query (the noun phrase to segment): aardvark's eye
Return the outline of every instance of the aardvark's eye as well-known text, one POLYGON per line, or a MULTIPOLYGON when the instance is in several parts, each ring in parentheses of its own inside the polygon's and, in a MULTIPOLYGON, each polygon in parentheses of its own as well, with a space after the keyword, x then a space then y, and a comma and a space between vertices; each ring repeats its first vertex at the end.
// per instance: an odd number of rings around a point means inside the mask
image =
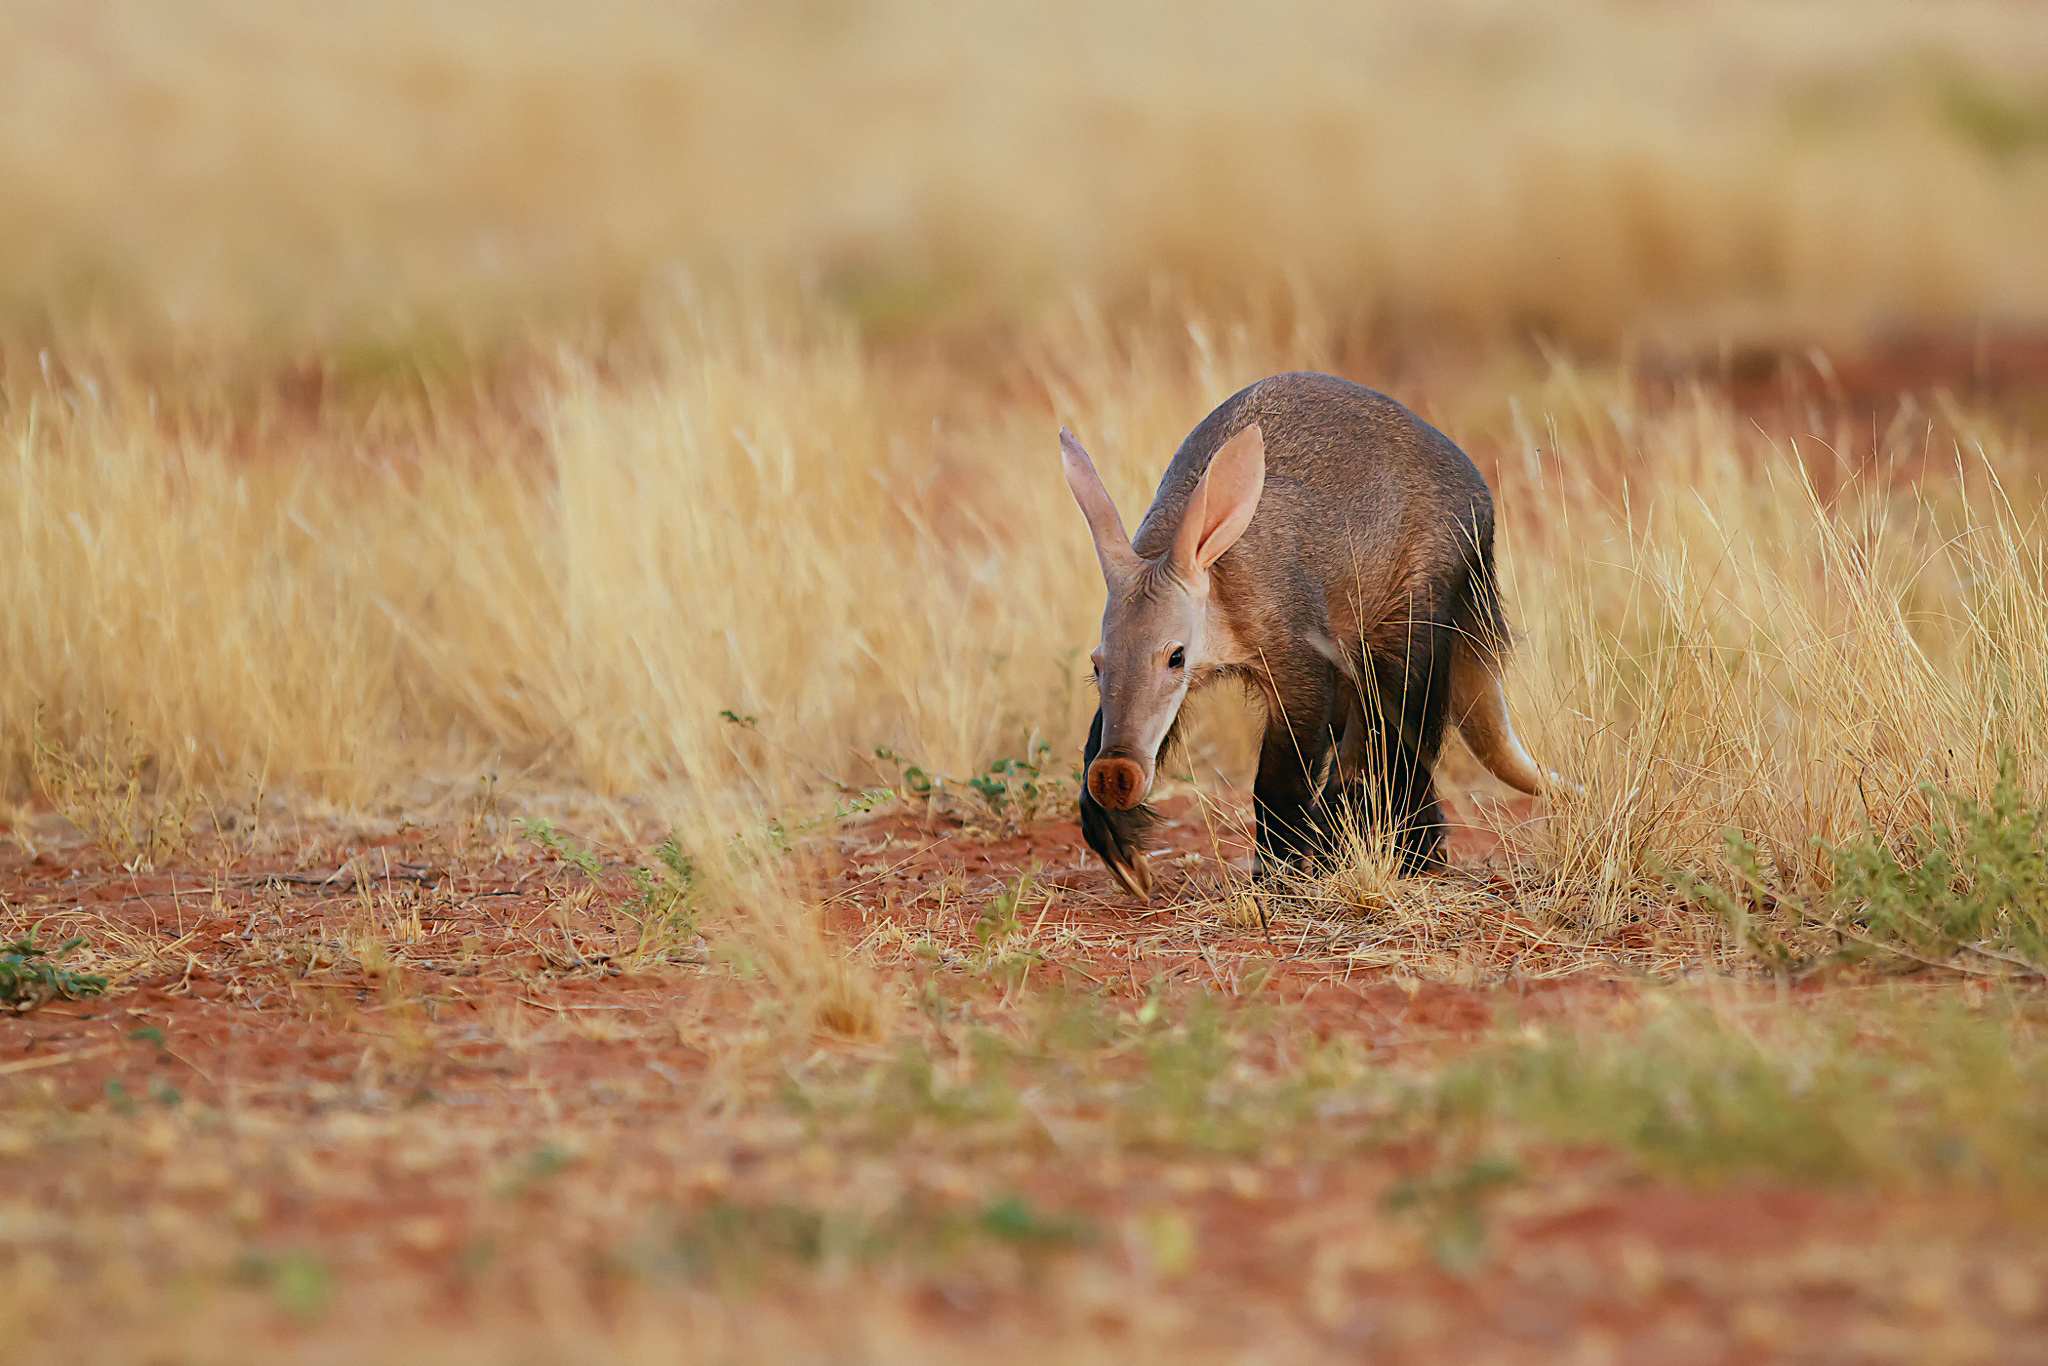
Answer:
POLYGON ((1185 667, 1185 648, 1176 646, 1169 656, 1168 665, 1169 669, 1178 670, 1185 667))

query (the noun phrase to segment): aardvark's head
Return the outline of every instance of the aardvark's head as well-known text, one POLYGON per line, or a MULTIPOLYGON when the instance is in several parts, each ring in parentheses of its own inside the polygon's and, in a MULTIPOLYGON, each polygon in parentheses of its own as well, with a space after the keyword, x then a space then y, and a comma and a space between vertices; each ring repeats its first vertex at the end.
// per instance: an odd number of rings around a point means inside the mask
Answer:
POLYGON ((1221 665, 1222 628, 1213 611, 1210 568, 1242 535, 1257 508, 1264 481, 1264 446, 1260 427, 1252 424, 1220 448, 1188 498, 1165 551, 1150 559, 1138 555, 1088 455, 1067 430, 1060 431, 1066 479, 1087 521, 1108 590, 1100 643, 1091 654, 1102 714, 1102 745, 1086 774, 1087 792, 1106 809, 1126 810, 1142 804, 1153 781, 1158 755, 1194 678, 1221 665))

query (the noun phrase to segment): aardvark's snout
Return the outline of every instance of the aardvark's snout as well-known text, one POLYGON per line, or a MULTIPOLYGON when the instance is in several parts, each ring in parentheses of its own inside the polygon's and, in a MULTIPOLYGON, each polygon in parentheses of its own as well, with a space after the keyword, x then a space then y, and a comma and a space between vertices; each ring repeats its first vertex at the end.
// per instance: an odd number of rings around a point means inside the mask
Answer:
POLYGON ((1141 765, 1129 759, 1105 757, 1096 760, 1088 767, 1087 785, 1090 795, 1103 807, 1114 810, 1126 810, 1138 806, 1144 798, 1147 782, 1141 765))

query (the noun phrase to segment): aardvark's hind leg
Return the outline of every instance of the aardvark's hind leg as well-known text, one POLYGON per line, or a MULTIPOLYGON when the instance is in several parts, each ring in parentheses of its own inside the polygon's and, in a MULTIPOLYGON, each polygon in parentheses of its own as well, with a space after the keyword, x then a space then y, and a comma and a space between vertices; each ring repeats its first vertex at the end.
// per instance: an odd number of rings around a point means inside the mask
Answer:
POLYGON ((1451 630, 1447 620, 1433 616, 1396 624, 1391 640, 1376 641, 1367 658, 1362 793, 1365 816, 1376 828, 1392 830, 1401 852, 1404 874, 1442 867, 1446 827, 1434 784, 1433 769, 1440 747, 1448 703, 1451 630))

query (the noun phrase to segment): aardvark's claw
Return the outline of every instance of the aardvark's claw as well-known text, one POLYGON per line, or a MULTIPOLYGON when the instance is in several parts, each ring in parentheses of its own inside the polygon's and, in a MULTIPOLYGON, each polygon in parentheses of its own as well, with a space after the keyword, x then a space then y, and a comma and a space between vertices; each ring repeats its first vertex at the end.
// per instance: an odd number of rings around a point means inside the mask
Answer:
POLYGON ((1149 904, 1152 882, 1149 866, 1143 852, 1132 853, 1129 864, 1116 860, 1105 860, 1115 877, 1130 894, 1149 904))

